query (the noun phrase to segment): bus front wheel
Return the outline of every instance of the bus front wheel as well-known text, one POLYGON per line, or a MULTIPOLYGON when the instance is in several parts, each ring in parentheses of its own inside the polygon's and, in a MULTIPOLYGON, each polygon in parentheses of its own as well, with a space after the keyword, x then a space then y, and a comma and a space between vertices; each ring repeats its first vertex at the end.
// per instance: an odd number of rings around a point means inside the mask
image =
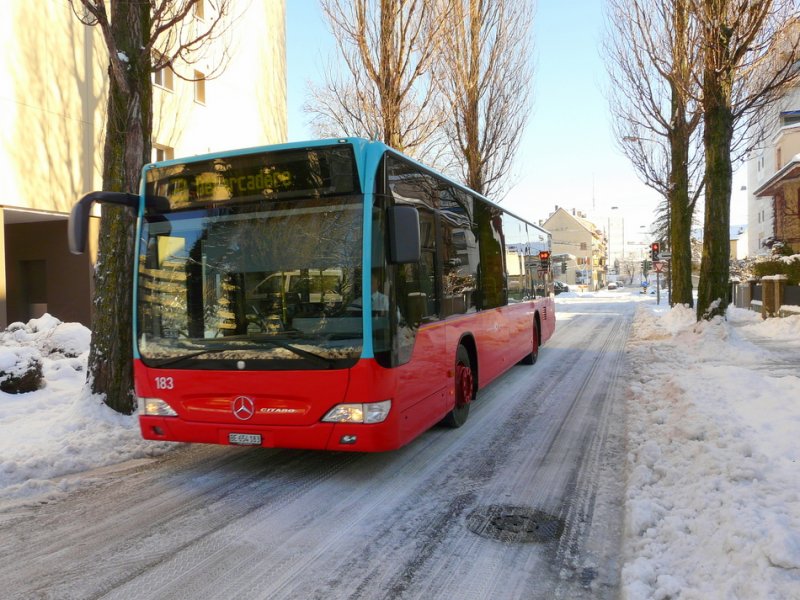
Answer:
POLYGON ((454 386, 455 404, 453 408, 445 417, 442 422, 446 426, 453 428, 461 427, 467 420, 469 413, 470 404, 475 396, 474 384, 475 382, 469 354, 464 346, 459 345, 456 355, 454 379, 454 386))

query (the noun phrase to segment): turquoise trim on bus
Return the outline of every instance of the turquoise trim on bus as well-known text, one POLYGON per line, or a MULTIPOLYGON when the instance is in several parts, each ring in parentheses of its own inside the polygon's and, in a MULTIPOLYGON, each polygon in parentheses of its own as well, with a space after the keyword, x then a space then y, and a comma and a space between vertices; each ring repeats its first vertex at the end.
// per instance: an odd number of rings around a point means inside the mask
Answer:
POLYGON ((148 169, 152 168, 152 165, 146 165, 141 172, 139 196, 140 198, 136 222, 133 258, 133 266, 132 315, 132 331, 133 359, 141 359, 138 349, 138 300, 139 264, 139 242, 141 238, 141 233, 144 211, 144 207, 146 180, 146 173, 148 169))
POLYGON ((356 153, 366 145, 373 143, 361 138, 331 138, 321 140, 305 141, 271 145, 260 146, 203 154, 151 163, 145 166, 143 170, 143 177, 147 169, 154 168, 160 168, 175 165, 189 164, 195 162, 227 158, 246 155, 316 147, 333 146, 341 144, 353 144, 356 153))
POLYGON ((373 338, 371 278, 372 268, 372 214, 375 198, 374 194, 376 177, 382 159, 388 146, 379 142, 365 142, 362 148, 362 156, 357 158, 358 167, 362 180, 362 190, 364 194, 362 265, 362 304, 364 308, 362 312, 363 334, 362 357, 366 359, 374 358, 373 338))
POLYGON ((363 209, 362 276, 363 335, 362 358, 373 358, 371 308, 371 248, 374 177, 383 154, 389 147, 382 143, 355 137, 296 142, 262 146, 218 152, 151 163, 143 167, 140 182, 140 201, 136 224, 133 272, 133 314, 132 318, 133 336, 133 357, 137 359, 141 358, 138 349, 138 313, 139 249, 144 211, 144 201, 148 170, 152 169, 203 161, 246 155, 316 147, 333 146, 343 144, 349 144, 353 146, 359 181, 364 197, 363 209))

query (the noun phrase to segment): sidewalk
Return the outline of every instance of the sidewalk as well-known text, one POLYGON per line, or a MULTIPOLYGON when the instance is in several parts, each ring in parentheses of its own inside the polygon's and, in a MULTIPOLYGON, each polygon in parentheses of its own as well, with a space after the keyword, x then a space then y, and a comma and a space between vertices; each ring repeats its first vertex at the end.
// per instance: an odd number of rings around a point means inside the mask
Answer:
POLYGON ((740 600, 796 598, 800 586, 800 480, 797 476, 800 452, 800 316, 763 321, 759 314, 731 307, 727 319, 697 322, 693 308, 639 305, 626 351, 631 363, 627 408, 628 466, 622 597, 627 600, 678 597, 687 600, 740 600))
POLYGON ((778 376, 800 375, 800 325, 796 325, 800 316, 779 318, 762 319, 759 313, 742 309, 729 310, 728 321, 733 331, 750 343, 766 351, 762 367, 771 374, 778 376))

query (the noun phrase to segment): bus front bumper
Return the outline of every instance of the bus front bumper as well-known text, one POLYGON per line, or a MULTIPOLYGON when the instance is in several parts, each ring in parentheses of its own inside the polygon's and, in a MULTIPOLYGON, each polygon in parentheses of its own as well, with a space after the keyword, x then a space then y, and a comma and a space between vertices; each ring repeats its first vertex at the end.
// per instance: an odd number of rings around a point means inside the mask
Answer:
POLYGON ((317 423, 309 426, 254 426, 193 422, 189 423, 177 417, 138 416, 142 435, 147 440, 261 447, 360 452, 376 452, 394 450, 400 446, 397 430, 390 422, 377 424, 317 423))

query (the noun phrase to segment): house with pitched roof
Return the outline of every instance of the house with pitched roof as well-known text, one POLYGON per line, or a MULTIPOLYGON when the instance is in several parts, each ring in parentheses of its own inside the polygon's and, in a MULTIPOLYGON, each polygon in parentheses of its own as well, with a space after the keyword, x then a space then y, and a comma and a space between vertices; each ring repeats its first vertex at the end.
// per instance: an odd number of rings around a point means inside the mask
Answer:
POLYGON ((607 284, 607 244, 606 237, 601 229, 587 218, 586 214, 575 209, 569 210, 556 206, 554 211, 542 225, 552 234, 552 255, 571 255, 575 258, 574 269, 569 263, 565 273, 555 272, 556 278, 572 286, 582 286, 588 290, 598 290, 607 284))

